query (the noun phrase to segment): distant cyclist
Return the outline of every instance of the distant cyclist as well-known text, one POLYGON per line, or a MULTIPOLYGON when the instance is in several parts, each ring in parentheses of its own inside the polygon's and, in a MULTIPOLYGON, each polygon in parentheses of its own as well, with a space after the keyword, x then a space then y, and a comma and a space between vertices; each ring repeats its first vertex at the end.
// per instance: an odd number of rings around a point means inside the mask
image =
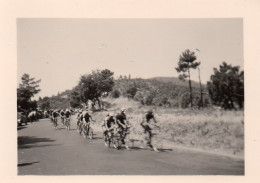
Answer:
POLYGON ((71 113, 69 109, 66 109, 64 114, 65 116, 65 118, 70 118, 71 117, 71 113))
MULTIPOLYGON (((153 128, 151 124, 152 122, 157 123, 156 119, 155 118, 152 110, 148 110, 145 114, 142 123, 141 121, 141 125, 143 129, 143 133, 148 135, 148 137, 147 141, 146 146, 148 146, 154 149, 154 151, 158 152, 157 148, 153 146, 151 142, 152 142, 152 132, 153 128)), ((142 145, 141 147, 143 148, 142 145)))
POLYGON ((54 124, 54 128, 57 129, 57 124, 58 126, 57 119, 58 115, 59 116, 58 110, 54 110, 52 113, 53 122, 54 124))
POLYGON ((53 121, 53 111, 55 110, 51 109, 49 111, 49 117, 51 121, 52 124, 53 121))
POLYGON ((88 128, 87 129, 86 134, 88 134, 88 132, 91 120, 92 121, 94 121, 91 116, 90 113, 92 113, 87 110, 85 110, 82 114, 82 118, 81 116, 82 120, 82 129, 88 128))
POLYGON ((78 112, 77 117, 77 130, 80 135, 82 132, 82 124, 83 122, 82 123, 83 118, 82 114, 83 116, 82 112, 83 114, 83 110, 81 108, 78 112))
POLYGON ((65 124, 67 129, 69 130, 70 128, 70 123, 71 113, 69 109, 66 109, 65 112, 64 116, 65 114, 65 124))
POLYGON ((65 115, 65 111, 62 109, 60 112, 61 121, 64 126, 65 115))

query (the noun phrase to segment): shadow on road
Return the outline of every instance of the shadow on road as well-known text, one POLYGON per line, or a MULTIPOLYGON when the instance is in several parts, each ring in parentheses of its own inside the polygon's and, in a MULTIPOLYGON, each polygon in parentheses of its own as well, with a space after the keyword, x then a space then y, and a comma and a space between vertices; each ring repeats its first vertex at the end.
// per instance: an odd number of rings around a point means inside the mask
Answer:
POLYGON ((78 129, 74 129, 66 130, 68 129, 64 126, 65 127, 60 127, 55 130, 61 130, 74 131, 78 129))
MULTIPOLYGON (((100 137, 95 136, 91 139, 94 140, 99 140, 104 138, 100 137)), ((95 134, 94 133, 94 135, 95 135, 95 134)))
POLYGON ((52 144, 36 145, 36 143, 45 142, 53 142, 56 140, 52 140, 48 138, 40 138, 33 136, 19 136, 18 139, 18 149, 30 148, 35 147, 40 147, 51 146, 55 146, 52 144))
MULTIPOLYGON (((153 149, 151 148, 147 148, 149 147, 144 148, 133 146, 129 148, 131 149, 129 150, 138 150, 136 151, 144 150, 149 150, 153 151, 153 149)), ((158 148, 158 151, 161 152, 168 152, 174 150, 172 149, 168 149, 158 148)))
POLYGON ((18 167, 31 165, 37 163, 39 163, 39 161, 34 161, 36 162, 26 163, 21 163, 17 165, 18 167))
POLYGON ((17 130, 21 130, 27 128, 26 126, 19 126, 18 125, 17 130))
POLYGON ((159 148, 157 149, 161 152, 164 152, 173 151, 173 149, 167 149, 159 148))

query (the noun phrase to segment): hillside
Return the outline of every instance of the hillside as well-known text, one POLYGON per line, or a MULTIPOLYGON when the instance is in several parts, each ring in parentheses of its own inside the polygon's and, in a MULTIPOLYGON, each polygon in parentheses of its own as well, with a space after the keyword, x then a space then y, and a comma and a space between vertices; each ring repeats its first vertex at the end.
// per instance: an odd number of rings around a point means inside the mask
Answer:
MULTIPOLYGON (((168 107, 175 108, 184 108, 188 107, 189 103, 189 88, 188 81, 184 82, 175 77, 156 77, 148 79, 140 79, 142 78, 135 79, 123 78, 115 80, 115 84, 111 93, 110 92, 110 97, 115 98, 121 96, 130 98, 144 105, 148 105, 168 107)), ((43 99, 39 99, 38 104, 41 108, 66 108, 70 107, 70 94, 73 90, 67 90, 56 95, 51 97, 44 97, 43 99)), ((200 100, 199 84, 198 82, 192 81, 193 92, 194 98, 193 98, 195 106, 198 106, 199 98, 200 100)), ((204 99, 204 105, 210 101, 206 95, 204 99)))
MULTIPOLYGON (((154 80, 155 80, 166 83, 171 83, 175 85, 182 86, 188 86, 189 84, 188 80, 184 81, 182 81, 177 77, 154 77, 149 79, 154 80)), ((199 82, 195 81, 193 81, 191 80, 192 87, 196 87, 196 88, 200 87, 199 82)), ((201 85, 205 87, 207 85, 203 84, 201 85)))
MULTIPOLYGON (((190 98, 189 97, 190 93, 189 86, 187 81, 183 82, 177 78, 171 77, 158 77, 151 79, 120 79, 116 80, 114 88, 112 92, 112 97, 116 98, 120 96, 128 97, 140 102, 144 105, 151 105, 168 107, 177 108, 184 108, 188 107, 190 98)), ((193 81, 192 87, 193 95, 193 100, 194 106, 200 105, 200 90, 199 83, 193 81)), ((210 101, 207 95, 205 95, 203 100, 205 104, 209 104, 210 101)), ((203 88, 205 92, 205 87, 203 87, 203 88)))

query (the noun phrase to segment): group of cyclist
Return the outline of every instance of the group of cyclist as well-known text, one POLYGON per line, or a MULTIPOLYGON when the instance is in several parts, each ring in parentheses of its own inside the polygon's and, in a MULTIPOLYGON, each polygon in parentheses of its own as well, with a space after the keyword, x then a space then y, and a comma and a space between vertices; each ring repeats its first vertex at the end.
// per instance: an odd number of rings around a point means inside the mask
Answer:
MULTIPOLYGON (((129 149, 128 144, 129 140, 128 136, 129 134, 130 124, 127 118, 126 113, 126 109, 122 108, 119 113, 115 114, 111 112, 106 115, 104 120, 101 125, 103 131, 103 135, 110 137, 115 129, 117 129, 120 135, 121 143, 125 145, 126 149, 129 149)), ((154 115, 152 110, 145 111, 145 113, 141 123, 140 124, 143 130, 142 134, 145 134, 145 137, 143 137, 143 145, 145 140, 146 142, 145 147, 149 147, 154 149, 154 151, 158 152, 157 148, 152 145, 152 135, 153 137, 152 131, 153 127, 152 122, 157 123, 154 115)), ((78 133, 83 135, 85 139, 90 133, 89 131, 91 122, 95 122, 92 117, 92 112, 86 108, 78 110, 77 119, 77 129, 78 133)), ((71 116, 71 112, 69 109, 63 110, 64 109, 59 110, 49 110, 48 113, 51 120, 54 124, 54 128, 57 129, 57 117, 60 116, 61 122, 64 126, 66 121, 70 121, 71 116)), ((107 142, 105 142, 105 146, 108 146, 107 142)), ((140 146, 140 148, 145 148, 144 146, 140 146)), ((114 146, 116 149, 115 143, 114 146)))
MULTIPOLYGON (((104 135, 104 136, 108 135, 109 136, 113 135, 111 133, 116 127, 119 131, 120 136, 121 135, 122 144, 125 144, 126 149, 129 149, 128 144, 129 140, 128 136, 130 132, 129 131, 131 125, 130 125, 125 113, 126 109, 122 109, 119 114, 114 115, 113 113, 109 113, 105 118, 105 119, 102 124, 102 127, 104 135)), ((153 136, 152 132, 153 126, 152 128, 151 122, 157 123, 157 122, 154 115, 152 110, 148 110, 145 114, 143 119, 140 125, 142 126, 143 132, 142 134, 147 134, 148 136, 146 139, 146 146, 150 147, 154 149, 154 151, 158 152, 157 148, 156 147, 152 145, 152 136, 153 136)), ((108 145, 105 141, 105 145, 108 146, 108 145)), ((141 148, 145 148, 146 147, 140 146, 141 148)), ((114 147, 116 148, 115 145, 114 143, 114 147)))
POLYGON ((77 128, 78 132, 84 136, 84 138, 87 138, 88 135, 91 140, 93 134, 90 131, 90 123, 92 122, 96 122, 92 119, 91 114, 92 112, 86 109, 82 109, 84 110, 80 110, 78 111, 77 120, 77 128))
POLYGON ((47 111, 48 116, 53 124, 55 129, 57 129, 58 123, 57 123, 59 115, 61 120, 62 125, 66 125, 65 126, 69 131, 70 127, 70 122, 71 114, 71 110, 67 109, 66 110, 62 109, 51 109, 47 111))

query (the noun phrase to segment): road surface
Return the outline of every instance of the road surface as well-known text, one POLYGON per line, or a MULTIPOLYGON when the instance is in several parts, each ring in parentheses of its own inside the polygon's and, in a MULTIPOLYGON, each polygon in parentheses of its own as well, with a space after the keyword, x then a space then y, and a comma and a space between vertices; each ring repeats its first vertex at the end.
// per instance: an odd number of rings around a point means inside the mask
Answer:
POLYGON ((67 131, 63 126, 59 124, 58 129, 54 129, 49 119, 42 119, 40 121, 18 128, 18 175, 244 175, 244 160, 242 159, 182 149, 178 148, 168 149, 161 149, 161 152, 157 153, 149 149, 144 150, 137 147, 132 147, 130 152, 123 148, 119 150, 105 147, 100 132, 96 132, 93 140, 85 139, 76 132, 76 119, 72 120, 71 130, 67 131))

